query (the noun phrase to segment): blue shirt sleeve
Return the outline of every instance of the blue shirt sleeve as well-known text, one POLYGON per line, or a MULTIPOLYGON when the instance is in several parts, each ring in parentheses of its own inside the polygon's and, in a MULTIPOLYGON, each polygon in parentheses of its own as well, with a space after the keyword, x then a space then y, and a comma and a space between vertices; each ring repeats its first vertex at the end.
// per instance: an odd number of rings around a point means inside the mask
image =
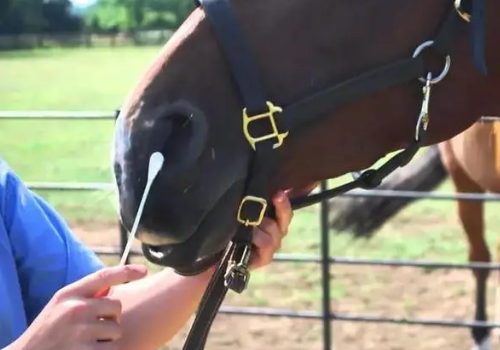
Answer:
POLYGON ((83 277, 100 269, 104 266, 98 257, 78 239, 71 232, 68 226, 61 216, 45 201, 41 197, 30 190, 0 157, 0 214, 5 226, 10 241, 18 272, 19 281, 21 286, 28 325, 34 319, 58 290, 67 285, 83 277))

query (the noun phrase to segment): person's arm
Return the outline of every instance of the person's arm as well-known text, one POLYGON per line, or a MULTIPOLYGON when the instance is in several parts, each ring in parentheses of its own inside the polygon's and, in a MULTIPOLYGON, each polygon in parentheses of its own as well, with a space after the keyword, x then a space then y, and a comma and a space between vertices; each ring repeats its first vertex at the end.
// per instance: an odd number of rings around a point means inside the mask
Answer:
MULTIPOLYGON (((8 166, 0 157, 0 209, 16 263, 26 311, 28 325, 34 320, 59 289, 83 277, 101 269, 104 265, 91 250, 86 247, 72 233, 62 217, 46 202, 39 196, 32 192, 8 166)), ((212 269, 201 275, 189 278, 181 277, 169 269, 165 270, 142 280, 117 287, 112 290, 113 297, 120 299, 123 305, 123 338, 121 349, 155 349, 158 347, 149 344, 162 344, 174 336, 194 312, 210 279, 212 269)), ((26 350, 13 348, 13 344, 3 350, 26 350)))
MULTIPOLYGON (((86 247, 73 235, 61 216, 40 197, 27 189, 13 173, 9 172, 7 179, 8 199, 4 202, 16 204, 5 209, 11 213, 7 217, 12 219, 8 224, 12 245, 17 262, 20 279, 25 296, 26 311, 29 323, 33 320, 59 289, 87 275, 100 269, 104 266, 92 251, 86 247)), ((211 277, 211 269, 202 275, 188 278, 181 277, 168 268, 163 271, 140 280, 112 289, 113 296, 121 300, 123 309, 123 339, 119 350, 129 350, 155 349, 173 337, 188 320, 195 310, 211 277)))
POLYGON ((0 209, 17 269, 28 325, 32 322, 59 289, 105 266, 91 250, 83 245, 71 232, 63 218, 39 196, 30 190, 26 186, 5 162, 0 157, 0 209))
POLYGON ((152 350, 157 349, 169 341, 179 332, 196 310, 213 273, 214 267, 200 275, 188 277, 184 277, 177 274, 172 270, 167 268, 151 276, 112 289, 111 298, 119 298, 122 302, 123 313, 121 322, 123 334, 120 340, 119 350, 152 350))
MULTIPOLYGON (((6 185, 5 195, 0 202, 0 209, 9 211, 7 226, 15 253, 22 286, 24 291, 29 322, 33 320, 59 289, 77 280, 102 268, 102 262, 72 234, 64 220, 41 198, 26 188, 19 178, 0 160, 0 187, 3 180, 6 185)), ((119 350, 155 350, 176 335, 185 324, 196 309, 213 273, 213 268, 201 275, 190 277, 182 277, 169 269, 133 282, 115 287, 111 290, 110 297, 121 300, 123 310, 121 322, 123 335, 120 341, 119 350)), ((254 245, 258 248, 252 255, 252 264, 254 268, 266 265, 271 261, 274 253, 279 247, 293 215, 287 197, 283 195, 275 198, 277 221, 266 219, 260 229, 254 230, 254 245)))

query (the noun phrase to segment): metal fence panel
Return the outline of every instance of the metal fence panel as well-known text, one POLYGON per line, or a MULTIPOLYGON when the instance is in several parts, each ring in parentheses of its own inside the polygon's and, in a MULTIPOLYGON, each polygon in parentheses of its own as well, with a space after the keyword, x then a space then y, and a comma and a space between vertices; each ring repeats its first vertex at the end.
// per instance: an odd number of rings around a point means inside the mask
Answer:
MULTIPOLYGON (((274 260, 278 262, 312 263, 321 264, 322 302, 321 313, 309 310, 300 311, 266 308, 248 308, 224 306, 220 312, 228 314, 239 315, 319 319, 323 321, 324 350, 332 349, 331 321, 339 321, 385 323, 447 327, 477 327, 500 328, 500 324, 484 322, 470 321, 393 318, 370 315, 349 315, 331 312, 330 275, 331 264, 382 266, 400 266, 420 268, 451 269, 479 269, 500 270, 500 264, 476 263, 461 264, 441 262, 398 260, 358 259, 343 257, 329 257, 329 238, 328 201, 323 201, 320 205, 321 247, 321 256, 304 256, 288 254, 277 254, 274 260)), ((469 193, 455 194, 407 191, 369 190, 354 190, 341 196, 350 197, 371 197, 412 198, 434 200, 462 200, 485 201, 500 201, 500 195, 492 194, 473 194, 469 193)), ((77 119, 91 120, 114 119, 117 111, 109 112, 29 111, 0 111, 0 119, 77 119)), ((44 182, 32 182, 27 185, 32 189, 38 190, 71 191, 87 191, 91 190, 106 191, 114 189, 114 185, 108 183, 44 182)), ((128 235, 119 222, 120 248, 112 247, 93 247, 95 252, 102 255, 122 255, 128 235)), ((496 122, 500 120, 496 117, 482 117, 479 121, 488 122, 496 122)), ((133 249, 130 256, 142 256, 142 251, 133 249)), ((321 190, 327 189, 327 181, 322 181, 321 190)))

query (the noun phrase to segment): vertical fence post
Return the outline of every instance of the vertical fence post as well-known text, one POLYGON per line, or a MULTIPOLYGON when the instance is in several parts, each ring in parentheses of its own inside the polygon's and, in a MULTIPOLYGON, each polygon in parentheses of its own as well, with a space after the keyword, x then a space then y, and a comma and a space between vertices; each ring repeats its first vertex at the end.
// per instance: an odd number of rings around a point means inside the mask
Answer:
MULTIPOLYGON (((323 331, 323 344, 324 350, 333 350, 331 324, 331 310, 330 303, 331 305, 330 284, 330 266, 329 257, 330 253, 329 238, 329 209, 328 200, 324 199, 320 205, 321 211, 320 215, 321 235, 321 258, 322 280, 322 309, 323 331)), ((326 191, 328 187, 327 181, 321 181, 321 191, 326 191)))

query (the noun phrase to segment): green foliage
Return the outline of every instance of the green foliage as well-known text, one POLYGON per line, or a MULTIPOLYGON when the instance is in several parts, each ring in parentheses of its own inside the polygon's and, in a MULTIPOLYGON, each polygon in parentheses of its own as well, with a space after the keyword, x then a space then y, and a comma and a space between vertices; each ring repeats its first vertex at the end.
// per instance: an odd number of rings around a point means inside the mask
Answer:
POLYGON ((0 33, 6 33, 11 34, 37 32, 41 31, 45 22, 43 17, 42 10, 43 2, 39 0, 8 0, 4 2, 1 0, 0 23, 0 33))
POLYGON ((85 15, 85 19, 87 23, 92 23, 96 32, 108 32, 116 30, 125 29, 127 22, 127 8, 121 4, 124 1, 116 0, 101 0, 93 7, 92 11, 85 15))
POLYGON ((134 33, 140 30, 153 29, 176 29, 184 20, 194 8, 193 0, 99 0, 90 12, 86 14, 86 22, 95 24, 97 20, 102 31, 118 30, 129 33, 134 33))
POLYGON ((194 0, 97 0, 96 3, 84 9, 79 9, 77 16, 69 0, 0 0, 0 34, 24 34, 53 33, 84 32, 111 33, 122 32, 133 34, 141 30, 173 30, 177 28, 194 8, 194 0))
POLYGON ((72 14, 72 3, 68 0, 0 0, 0 34, 23 34, 27 33, 31 34, 52 32, 77 32, 83 30, 83 23, 82 19, 72 14))

